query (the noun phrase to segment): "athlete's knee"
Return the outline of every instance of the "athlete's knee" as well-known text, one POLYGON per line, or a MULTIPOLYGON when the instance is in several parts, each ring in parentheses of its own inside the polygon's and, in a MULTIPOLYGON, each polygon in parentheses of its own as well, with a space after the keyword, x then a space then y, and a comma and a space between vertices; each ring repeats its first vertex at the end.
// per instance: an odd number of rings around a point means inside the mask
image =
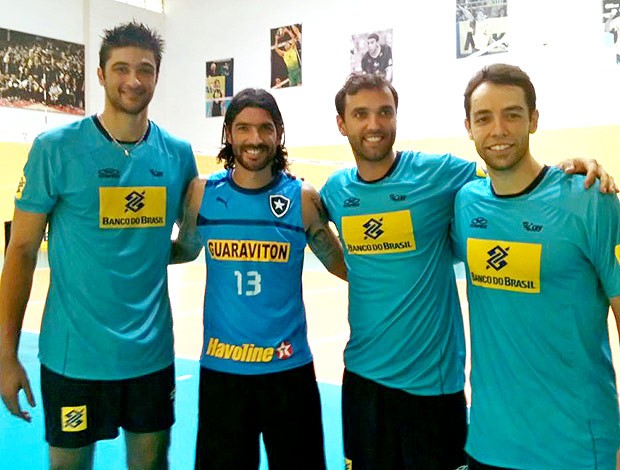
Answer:
POLYGON ((92 469, 93 459, 94 443, 88 446, 79 448, 62 448, 50 446, 49 451, 50 470, 88 470, 92 469))
POLYGON ((144 434, 126 432, 127 456, 127 465, 129 470, 164 470, 168 469, 168 452, 170 441, 170 430, 166 430, 152 433, 142 433, 144 434))

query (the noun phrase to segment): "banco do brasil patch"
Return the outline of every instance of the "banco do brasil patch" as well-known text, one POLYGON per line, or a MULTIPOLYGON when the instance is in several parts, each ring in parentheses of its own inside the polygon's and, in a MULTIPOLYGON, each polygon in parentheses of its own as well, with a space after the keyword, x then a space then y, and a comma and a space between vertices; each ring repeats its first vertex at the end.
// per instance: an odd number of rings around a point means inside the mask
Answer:
POLYGON ((345 248, 350 254, 361 255, 370 255, 396 253, 411 251, 416 249, 415 237, 410 212, 406 210, 365 215, 347 216, 342 218, 342 229, 345 242, 345 248))
POLYGON ((100 229, 114 229, 160 227, 166 226, 166 187, 157 186, 155 187, 99 187, 100 205, 100 229))
POLYGON ((467 257, 472 284, 479 287, 526 293, 539 293, 541 288, 540 279, 542 245, 534 243, 526 243, 507 241, 470 238, 467 241, 467 257))

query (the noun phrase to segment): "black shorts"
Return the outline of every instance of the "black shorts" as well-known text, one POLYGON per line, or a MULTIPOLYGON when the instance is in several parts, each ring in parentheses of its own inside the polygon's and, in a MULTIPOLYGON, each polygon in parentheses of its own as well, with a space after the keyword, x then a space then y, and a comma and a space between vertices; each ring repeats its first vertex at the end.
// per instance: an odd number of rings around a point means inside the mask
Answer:
POLYGON ((259 468, 259 437, 262 432, 270 470, 310 469, 315 470, 325 469, 324 449, 320 399, 313 364, 311 363, 288 371, 258 375, 241 375, 218 372, 201 367, 200 378, 199 419, 196 452, 196 469, 223 470, 250 470, 259 468))
POLYGON ((463 391, 453 394, 434 396, 423 396, 413 395, 402 390, 387 387, 345 370, 342 389, 342 410, 345 456, 347 464, 356 470, 413 469, 436 470, 453 470, 466 463, 464 448, 467 430, 466 417, 466 403, 463 391))
POLYGON ((174 364, 160 371, 136 378, 121 380, 88 380, 68 378, 41 366, 41 384, 45 421, 45 439, 52 446, 62 448, 77 448, 86 446, 100 440, 117 438, 119 426, 132 433, 147 433, 161 431, 170 428, 174 422, 174 403, 175 383, 174 364))

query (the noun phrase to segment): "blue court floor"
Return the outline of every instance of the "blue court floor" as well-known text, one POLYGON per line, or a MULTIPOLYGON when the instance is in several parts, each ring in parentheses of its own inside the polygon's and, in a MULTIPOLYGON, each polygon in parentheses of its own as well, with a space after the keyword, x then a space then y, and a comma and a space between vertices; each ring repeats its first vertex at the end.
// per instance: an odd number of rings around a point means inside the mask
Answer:
MULTIPOLYGON (((47 449, 44 439, 44 421, 40 395, 39 362, 37 358, 38 334, 23 332, 21 341, 19 355, 29 375, 37 406, 31 410, 32 422, 26 423, 10 415, 4 406, 0 406, 0 470, 42 470, 48 468, 47 449)), ((189 470, 193 468, 194 462, 195 438, 197 426, 197 409, 199 366, 196 360, 176 359, 176 423, 173 428, 170 455, 170 469, 175 470, 189 470)), ((340 386, 319 383, 322 405, 327 464, 328 469, 344 469, 344 462, 341 433, 340 386)), ((120 470, 126 468, 124 461, 124 441, 121 434, 116 440, 98 442, 95 457, 95 470, 120 470)), ((263 452, 260 470, 267 470, 268 466, 263 452)), ((29 407, 22 393, 21 399, 22 407, 29 407)))

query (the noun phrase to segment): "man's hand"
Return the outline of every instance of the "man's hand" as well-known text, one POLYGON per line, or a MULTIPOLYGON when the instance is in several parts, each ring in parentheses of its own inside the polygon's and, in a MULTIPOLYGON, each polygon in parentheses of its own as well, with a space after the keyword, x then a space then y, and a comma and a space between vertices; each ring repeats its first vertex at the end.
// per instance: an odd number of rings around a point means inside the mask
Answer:
POLYGON ((602 166, 594 159, 588 159, 576 158, 562 161, 557 166, 566 173, 571 174, 585 174, 586 176, 584 184, 587 189, 598 179, 600 180, 600 193, 618 193, 619 190, 612 176, 608 174, 602 166))
POLYGON ((28 422, 31 422, 31 416, 29 412, 20 408, 18 395, 20 390, 23 389, 26 395, 28 403, 32 407, 36 406, 27 375, 23 367, 17 359, 12 360, 5 360, 0 365, 0 393, 3 401, 6 407, 11 414, 28 422))

